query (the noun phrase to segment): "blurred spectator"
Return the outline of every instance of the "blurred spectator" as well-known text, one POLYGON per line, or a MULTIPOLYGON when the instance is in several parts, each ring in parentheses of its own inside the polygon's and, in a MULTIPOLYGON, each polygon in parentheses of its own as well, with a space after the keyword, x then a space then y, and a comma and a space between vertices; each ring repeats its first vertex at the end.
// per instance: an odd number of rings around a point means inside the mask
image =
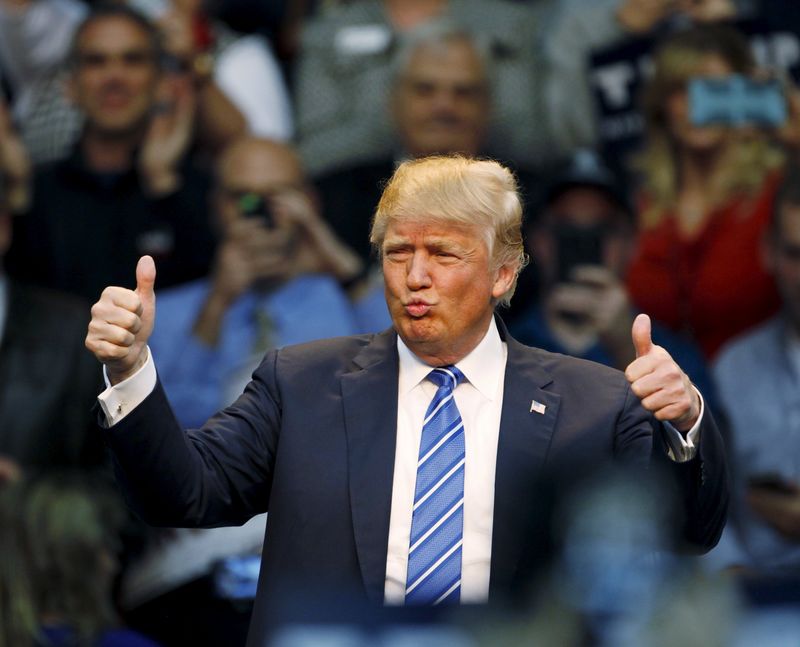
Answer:
POLYGON ((407 36, 403 47, 397 54, 396 68, 390 93, 391 102, 388 110, 395 128, 397 145, 384 156, 321 177, 317 183, 322 199, 324 215, 344 241, 360 254, 364 262, 373 262, 369 240, 370 224, 385 182, 391 176, 397 163, 405 159, 437 154, 459 153, 472 156, 484 153, 494 102, 490 96, 487 54, 469 34, 449 21, 428 22, 407 36))
POLYGON ((248 131, 254 135, 282 141, 289 140, 293 134, 292 113, 287 90, 280 69, 266 40, 255 34, 244 36, 236 33, 208 14, 203 0, 160 0, 154 3, 148 0, 125 0, 129 6, 140 9, 156 23, 163 35, 165 49, 178 66, 192 70, 195 77, 210 79, 244 115, 248 131))
MULTIPOLYGON (((79 28, 72 57, 69 92, 86 117, 81 138, 69 158, 33 170, 29 206, 24 210, 25 199, 17 199, 16 235, 7 266, 11 275, 83 296, 95 295, 107 284, 123 285, 131 280, 130 269, 143 252, 159 258, 163 287, 202 276, 208 269, 213 241, 208 224, 206 198, 207 178, 185 158, 193 135, 195 96, 188 83, 171 83, 169 103, 161 102, 158 91, 161 78, 158 36, 151 24, 125 7, 110 6, 95 10, 79 28)), ((0 148, 11 152, 0 155, 12 191, 26 186, 27 177, 13 170, 26 165, 18 160, 22 150, 10 128, 0 134, 0 148)))
POLYGON ((0 0, 0 78, 10 96, 13 116, 18 121, 23 121, 33 108, 34 88, 47 79, 60 68, 67 56, 74 32, 88 11, 86 5, 78 0, 0 0))
MULTIPOLYGON (((727 26, 697 26, 667 38, 657 55, 654 77, 646 90, 645 111, 648 126, 646 146, 639 162, 644 187, 639 218, 640 231, 637 252, 629 269, 628 286, 634 303, 673 330, 694 337, 708 357, 712 357, 724 341, 767 318, 778 309, 778 296, 772 279, 762 267, 757 243, 769 217, 783 156, 766 131, 719 123, 696 125, 691 121, 687 85, 696 76, 719 78, 734 74, 755 75, 750 48, 740 33, 727 26)), ((780 141, 796 149, 799 118, 796 98, 792 98, 788 124, 777 132, 780 141)))
POLYGON ((312 176, 391 154, 395 141, 388 105, 392 80, 392 62, 398 49, 403 49, 407 36, 426 21, 446 16, 484 41, 492 66, 490 78, 496 109, 492 115, 487 152, 503 159, 515 159, 521 164, 533 164, 549 152, 544 134, 539 128, 541 83, 536 49, 540 26, 538 5, 533 7, 496 0, 385 0, 381 2, 361 0, 328 10, 309 21, 304 32, 296 76, 296 98, 299 144, 303 159, 312 176))
POLYGON ((248 138, 235 143, 223 154, 218 164, 213 203, 214 215, 221 238, 210 276, 169 290, 159 290, 159 325, 149 341, 158 360, 158 370, 179 421, 186 427, 200 426, 208 417, 238 396, 268 348, 354 332, 350 305, 338 282, 350 280, 362 270, 359 259, 338 240, 318 214, 294 150, 280 143, 248 138))
POLYGON ((743 0, 561 0, 552 28, 545 37, 543 46, 547 69, 551 82, 547 83, 544 114, 547 118, 546 127, 557 149, 570 151, 580 146, 596 146, 598 142, 591 81, 589 77, 589 61, 591 52, 627 39, 656 35, 664 25, 685 22, 715 22, 733 17, 743 0))
MULTIPOLYGON (((102 381, 95 363, 84 347, 83 341, 88 321, 86 304, 72 297, 22 285, 8 278, 3 272, 2 261, 11 242, 11 218, 0 197, 0 460, 5 466, 0 471, 5 474, 51 469, 57 466, 98 467, 104 456, 102 441, 97 435, 92 409, 102 381)), ((6 480, 0 474, 0 483, 6 480)))
MULTIPOLYGON (((13 20, 5 23, 6 34, 0 31, 0 40, 11 43, 14 57, 8 63, 16 69, 41 50, 51 51, 46 64, 25 80, 24 93, 14 95, 14 117, 21 136, 32 160, 37 164, 65 158, 80 135, 84 120, 83 107, 71 96, 65 94, 64 88, 70 84, 74 59, 74 32, 80 27, 85 11, 66 11, 65 0, 21 0, 14 13, 25 12, 36 18, 45 13, 48 18, 46 26, 38 28, 38 20, 32 25, 26 38, 27 44, 20 49, 15 46, 20 38, 18 27, 13 20), (51 44, 49 34, 58 11, 66 15, 59 21, 51 44)), ((192 65, 193 61, 182 61, 180 66, 171 66, 169 78, 179 79, 193 85, 197 94, 198 110, 198 142, 209 151, 219 150, 229 141, 244 132, 245 124, 243 117, 211 79, 208 66, 192 65)), ((92 13, 108 13, 113 0, 97 3, 92 13)), ((4 30, 4 23, 0 20, 0 30, 4 30)))
POLYGON ((155 643, 134 632, 119 628, 112 603, 112 585, 119 549, 118 526, 122 521, 119 510, 122 504, 76 476, 49 476, 38 480, 30 480, 0 487, 0 544, 3 550, 0 565, 0 644, 16 647, 92 645, 99 647, 156 647, 155 643))
MULTIPOLYGON (((630 335, 635 312, 623 281, 631 256, 635 239, 634 217, 627 197, 615 175, 593 151, 583 149, 555 174, 546 193, 541 214, 534 218, 527 235, 533 262, 538 267, 541 283, 540 302, 533 304, 516 318, 510 328, 515 338, 526 344, 595 361, 624 370, 636 358, 630 335)), ((653 321, 653 341, 665 348, 682 367, 709 401, 713 399, 711 384, 700 349, 653 321)))
POLYGON ((782 300, 783 308, 779 315, 725 347, 720 354, 714 368, 720 399, 730 421, 733 450, 734 495, 731 518, 718 548, 710 556, 719 564, 745 566, 762 574, 777 575, 800 571, 800 171, 794 167, 784 181, 778 194, 770 225, 762 242, 766 264, 776 281, 782 300))

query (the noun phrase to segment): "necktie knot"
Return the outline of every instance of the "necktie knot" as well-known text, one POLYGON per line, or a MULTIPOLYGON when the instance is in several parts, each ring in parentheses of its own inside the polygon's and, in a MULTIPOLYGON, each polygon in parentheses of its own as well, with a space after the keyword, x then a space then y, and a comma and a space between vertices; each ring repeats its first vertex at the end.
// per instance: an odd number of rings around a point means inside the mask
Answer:
POLYGON ((448 366, 436 368, 427 375, 427 379, 434 383, 438 387, 447 386, 452 391, 460 383, 464 380, 465 376, 455 365, 449 365, 448 366))

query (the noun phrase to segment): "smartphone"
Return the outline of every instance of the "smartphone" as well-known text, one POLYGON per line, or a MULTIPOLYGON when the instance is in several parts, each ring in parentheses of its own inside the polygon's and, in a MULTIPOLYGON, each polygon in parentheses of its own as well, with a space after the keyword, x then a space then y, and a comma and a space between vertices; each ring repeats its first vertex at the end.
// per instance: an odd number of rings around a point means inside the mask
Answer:
POLYGON ((792 494, 798 491, 795 485, 778 473, 763 473, 751 475, 748 479, 748 486, 752 488, 757 488, 769 490, 777 493, 792 494))
POLYGON ((261 219, 267 228, 274 228, 275 222, 267 202, 262 195, 255 193, 244 193, 238 200, 238 207, 241 214, 247 218, 257 218, 261 219))
POLYGON ((689 117, 692 124, 698 126, 723 125, 737 127, 746 126, 769 127, 778 127, 784 124, 788 117, 787 103, 782 83, 777 79, 756 80, 742 75, 730 75, 723 77, 699 77, 690 79, 688 87, 689 117))
POLYGON ((557 277, 558 282, 572 282, 572 272, 575 267, 581 265, 603 265, 603 251, 605 236, 605 230, 601 227, 587 227, 559 226, 555 232, 558 264, 557 277))

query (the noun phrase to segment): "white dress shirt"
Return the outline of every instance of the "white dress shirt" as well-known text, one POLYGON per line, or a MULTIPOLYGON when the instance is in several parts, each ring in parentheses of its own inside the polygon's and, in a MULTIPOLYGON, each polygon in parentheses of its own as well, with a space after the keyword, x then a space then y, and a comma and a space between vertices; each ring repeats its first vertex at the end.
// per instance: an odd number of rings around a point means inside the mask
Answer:
MULTIPOLYGON (((507 350, 493 321, 480 344, 456 365, 466 378, 454 391, 454 397, 464 424, 465 457, 461 597, 462 602, 485 602, 488 598, 492 536, 496 459, 501 415, 507 350)), ((436 385, 425 378, 433 368, 416 357, 398 336, 399 380, 396 451, 394 471, 385 586, 385 601, 389 604, 404 603, 409 544, 419 451, 424 415, 437 390, 436 385)))

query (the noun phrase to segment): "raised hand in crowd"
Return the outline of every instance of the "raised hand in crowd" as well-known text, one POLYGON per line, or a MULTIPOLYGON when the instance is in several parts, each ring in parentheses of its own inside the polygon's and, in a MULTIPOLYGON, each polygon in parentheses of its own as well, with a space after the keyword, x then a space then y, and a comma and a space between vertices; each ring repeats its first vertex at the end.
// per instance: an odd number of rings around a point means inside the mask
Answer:
POLYGON ((732 0, 621 0, 617 10, 617 18, 625 29, 630 33, 643 35, 649 32, 663 20, 677 14, 682 14, 697 22, 713 22, 732 18, 736 13, 736 8, 732 0))
POLYGON ((687 432, 692 428, 699 418, 701 411, 700 396, 687 376, 664 348, 653 343, 651 335, 651 322, 648 315, 639 314, 634 321, 631 331, 636 358, 624 372, 633 392, 641 401, 643 407, 654 414, 657 420, 670 422, 678 431, 687 432))
POLYGON ((554 285, 545 302, 549 319, 559 335, 597 339, 606 347, 616 366, 621 367, 627 366, 635 357, 630 341, 630 333, 633 320, 630 300, 623 282, 611 268, 598 265, 582 265, 574 267, 569 281, 554 285))
POLYGON ((7 456, 0 455, 0 487, 18 481, 22 476, 22 468, 17 462, 7 456))
POLYGON ((169 79, 160 87, 161 99, 158 103, 158 109, 153 115, 139 153, 138 165, 146 190, 154 197, 168 194, 179 188, 181 181, 179 167, 191 144, 194 129, 196 106, 195 91, 185 79, 169 79))
POLYGON ((293 273, 329 273, 343 283, 350 281, 360 274, 363 268, 362 260, 347 246, 342 243, 325 220, 320 217, 319 210, 307 192, 295 189, 276 194, 272 200, 272 206, 278 218, 283 220, 295 229, 298 240, 292 265, 293 273))
POLYGON ((4 180, 7 206, 11 212, 21 212, 26 210, 30 201, 31 162, 27 151, 12 122, 11 115, 5 102, 0 96, 0 177, 4 180))
POLYGON ((155 301, 154 286, 156 274, 155 264, 151 256, 143 256, 136 266, 136 288, 132 290, 121 287, 107 287, 92 308, 85 345, 106 368, 107 375, 111 384, 116 384, 133 375, 147 361, 147 342, 152 332, 155 319, 155 301))

